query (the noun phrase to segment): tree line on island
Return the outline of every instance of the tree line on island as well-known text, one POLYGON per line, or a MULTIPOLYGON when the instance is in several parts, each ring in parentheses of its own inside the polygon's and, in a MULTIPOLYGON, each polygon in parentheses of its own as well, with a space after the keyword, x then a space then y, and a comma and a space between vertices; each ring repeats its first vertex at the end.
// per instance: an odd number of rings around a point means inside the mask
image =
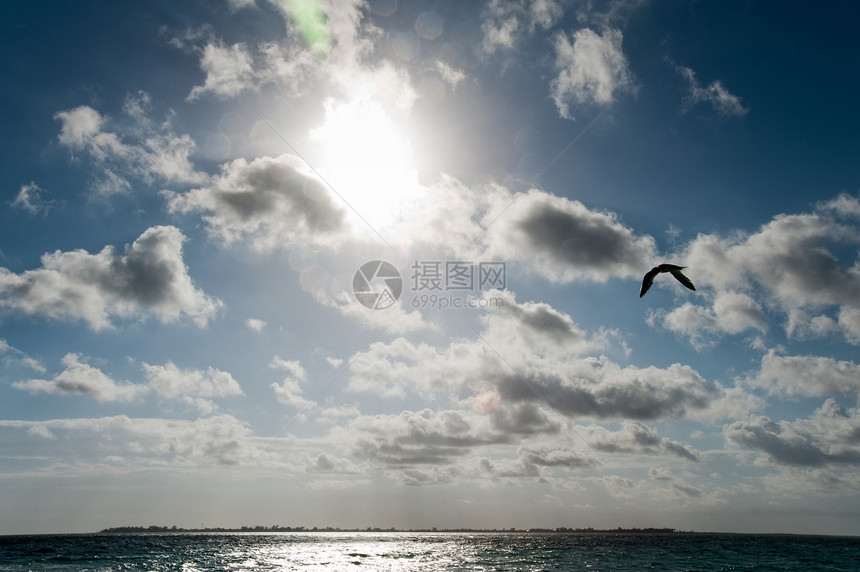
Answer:
POLYGON ((370 527, 362 528, 314 527, 298 526, 294 527, 277 525, 269 526, 260 525, 250 526, 242 526, 238 528, 208 527, 194 528, 183 528, 175 526, 122 526, 103 529, 98 533, 109 534, 152 533, 237 533, 306 532, 406 532, 415 533, 428 532, 451 533, 605 533, 631 533, 654 534, 677 533, 682 531, 672 528, 626 528, 602 529, 590 527, 584 528, 570 528, 566 527, 548 528, 530 528, 526 529, 508 528, 479 529, 471 528, 440 528, 434 527, 427 529, 406 529, 370 527))

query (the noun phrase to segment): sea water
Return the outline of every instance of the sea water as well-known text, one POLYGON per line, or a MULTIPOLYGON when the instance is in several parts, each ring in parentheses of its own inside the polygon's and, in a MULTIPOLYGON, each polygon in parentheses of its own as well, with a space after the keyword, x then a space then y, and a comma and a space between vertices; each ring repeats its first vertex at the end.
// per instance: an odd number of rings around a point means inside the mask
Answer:
POLYGON ((102 571, 115 570, 171 570, 194 571, 225 570, 361 570, 412 571, 450 570, 467 571, 630 571, 649 570, 705 572, 735 570, 770 571, 860 571, 860 538, 848 537, 682 533, 647 534, 637 533, 391 533, 301 532, 297 533, 191 533, 0 536, 0 570, 102 571))

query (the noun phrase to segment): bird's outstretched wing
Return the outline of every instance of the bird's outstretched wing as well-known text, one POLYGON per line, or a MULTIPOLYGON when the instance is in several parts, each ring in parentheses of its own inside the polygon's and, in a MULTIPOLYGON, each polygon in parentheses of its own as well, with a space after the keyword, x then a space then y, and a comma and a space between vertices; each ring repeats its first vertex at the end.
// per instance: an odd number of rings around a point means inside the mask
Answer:
POLYGON ((670 272, 678 281, 691 290, 695 291, 695 287, 689 278, 688 278, 679 270, 670 270, 670 272))
POLYGON ((640 291, 640 299, 647 292, 652 285, 654 278, 659 272, 658 268, 655 267, 645 274, 640 291))

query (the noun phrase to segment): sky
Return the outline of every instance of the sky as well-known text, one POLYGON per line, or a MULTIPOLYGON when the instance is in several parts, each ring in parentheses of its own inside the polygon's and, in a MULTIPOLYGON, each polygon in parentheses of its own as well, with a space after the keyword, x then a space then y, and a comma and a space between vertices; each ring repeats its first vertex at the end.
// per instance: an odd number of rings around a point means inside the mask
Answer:
POLYGON ((860 202, 857 7, 850 3, 647 1, 244 0, 120 2, 94 1, 70 3, 4 2, 0 8, 2 149, 0 209, 0 534, 91 531, 122 525, 452 528, 661 527, 707 531, 860 534, 860 202), (684 266, 695 292, 663 273, 644 297, 638 296, 644 272, 664 261, 684 266))

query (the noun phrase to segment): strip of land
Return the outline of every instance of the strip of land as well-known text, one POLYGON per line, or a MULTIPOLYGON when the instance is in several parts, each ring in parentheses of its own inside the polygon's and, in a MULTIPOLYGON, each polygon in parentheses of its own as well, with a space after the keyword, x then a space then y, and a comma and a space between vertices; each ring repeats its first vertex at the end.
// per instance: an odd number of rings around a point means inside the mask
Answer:
POLYGON ((186 528, 151 525, 152 526, 124 526, 108 528, 98 531, 105 534, 154 533, 218 533, 241 532, 266 533, 275 532, 416 532, 465 533, 622 533, 630 534, 634 533, 653 534, 682 532, 672 528, 624 528, 606 529, 557 527, 559 528, 537 528, 521 529, 513 528, 491 529, 455 528, 405 529, 369 527, 365 528, 309 527, 300 526, 294 527, 276 525, 268 526, 257 525, 253 526, 244 526, 237 528, 210 527, 198 528, 186 528))

